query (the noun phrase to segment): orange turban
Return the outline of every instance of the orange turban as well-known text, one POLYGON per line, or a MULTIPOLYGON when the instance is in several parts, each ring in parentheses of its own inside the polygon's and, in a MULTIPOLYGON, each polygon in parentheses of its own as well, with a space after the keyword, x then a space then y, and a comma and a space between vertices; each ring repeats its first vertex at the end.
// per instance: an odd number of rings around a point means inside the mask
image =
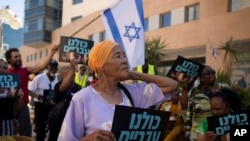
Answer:
POLYGON ((89 54, 89 59, 88 64, 91 69, 96 73, 99 73, 100 69, 102 68, 108 57, 112 49, 117 45, 118 45, 118 44, 110 40, 104 40, 104 41, 97 44, 92 48, 89 54))

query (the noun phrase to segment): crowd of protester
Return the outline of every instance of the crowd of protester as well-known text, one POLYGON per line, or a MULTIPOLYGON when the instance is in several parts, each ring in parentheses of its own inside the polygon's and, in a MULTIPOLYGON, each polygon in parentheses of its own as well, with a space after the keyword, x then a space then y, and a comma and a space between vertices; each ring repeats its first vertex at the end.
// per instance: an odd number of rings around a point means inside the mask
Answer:
MULTIPOLYGON (((21 88, 16 92, 19 97, 12 100, 13 106, 19 98, 24 101, 24 106, 18 108, 14 107, 9 110, 12 114, 6 119, 4 114, 0 112, 1 128, 1 135, 14 135, 31 136, 31 120, 28 106, 29 100, 28 96, 32 97, 32 105, 34 105, 34 120, 36 139, 38 141, 44 141, 46 137, 47 132, 49 132, 48 139, 50 141, 62 140, 69 141, 79 140, 83 141, 93 139, 105 141, 115 141, 115 135, 108 129, 103 129, 103 124, 111 122, 114 114, 114 107, 116 104, 143 108, 149 108, 157 104, 157 110, 172 112, 168 121, 168 125, 164 134, 164 141, 201 141, 228 140, 228 135, 224 136, 216 136, 216 134, 208 130, 206 118, 215 115, 220 115, 241 110, 241 102, 236 93, 231 90, 228 84, 218 82, 216 79, 216 72, 212 67, 206 66, 202 71, 194 85, 189 85, 185 77, 180 77, 177 81, 166 76, 157 75, 154 66, 150 64, 146 60, 145 64, 134 70, 129 70, 127 60, 120 46, 116 43, 110 40, 106 40, 95 45, 91 50, 89 56, 88 65, 80 65, 76 57, 58 71, 59 63, 52 59, 54 54, 58 50, 58 46, 53 46, 48 56, 42 64, 34 67, 23 67, 20 52, 16 49, 11 49, 7 51, 5 55, 7 62, 0 60, 0 73, 16 73, 20 74, 21 88), (29 85, 28 80, 30 74, 36 74, 29 85), (7 130, 4 125, 7 121, 11 121, 7 130), (14 118, 18 123, 18 128, 14 126, 14 118), (127 96, 126 91, 130 91, 131 98, 127 96), (126 90, 119 87, 118 84, 122 84, 126 90), (128 80, 132 80, 129 84, 124 82, 128 80), (218 111, 213 109, 221 109, 218 111)), ((0 86, 0 101, 5 100, 7 96, 4 90, 0 86)), ((9 103, 8 107, 12 106, 9 103)))

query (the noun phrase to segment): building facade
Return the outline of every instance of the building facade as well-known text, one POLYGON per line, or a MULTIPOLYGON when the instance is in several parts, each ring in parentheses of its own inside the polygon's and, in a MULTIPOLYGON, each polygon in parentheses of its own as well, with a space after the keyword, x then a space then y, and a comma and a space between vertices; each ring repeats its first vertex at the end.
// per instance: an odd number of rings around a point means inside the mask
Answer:
POLYGON ((63 26, 79 19, 86 17, 86 16, 91 14, 98 10, 106 8, 114 4, 120 0, 63 0, 63 7, 62 22, 62 26, 63 26))
POLYGON ((23 42, 23 28, 16 30, 12 29, 8 24, 3 23, 1 28, 0 29, 2 33, 0 34, 2 34, 2 38, 0 42, 1 42, 0 47, 1 47, 0 52, 0 58, 5 58, 4 55, 5 52, 10 48, 18 48, 22 46, 23 42))
POLYGON ((5 44, 9 44, 7 45, 11 48, 18 48, 22 46, 23 40, 23 28, 21 28, 17 30, 12 29, 9 25, 5 24, 3 24, 3 30, 2 28, 3 32, 2 30, 3 34, 3 43, 5 44))
MULTIPOLYGON (((163 58, 162 63, 163 65, 161 69, 158 69, 164 73, 166 73, 167 68, 169 68, 179 54, 187 58, 212 66, 216 71, 222 68, 224 52, 218 49, 222 43, 232 36, 234 39, 238 43, 237 50, 241 52, 241 56, 238 64, 241 64, 234 67, 238 69, 233 72, 235 82, 241 75, 244 75, 250 83, 250 30, 249 31, 250 17, 250 0, 210 0, 205 2, 204 0, 159 0, 154 2, 153 0, 143 0, 143 7, 144 7, 145 29, 146 30, 145 37, 147 39, 159 37, 168 44, 166 47, 167 50, 166 55, 167 57, 163 58), (215 50, 217 54, 216 60, 211 53, 211 45, 215 50), (235 71, 237 71, 238 73, 234 74, 235 71)), ((52 44, 59 44, 60 41, 60 36, 72 36, 92 40, 96 43, 105 39, 105 30, 100 16, 104 9, 92 12, 91 14, 84 16, 76 21, 66 24, 60 28, 54 30, 51 39, 52 44)), ((27 58, 32 54, 46 54, 46 51, 50 45, 45 45, 36 50, 34 52, 26 53, 25 51, 28 47, 24 47, 22 49, 24 60, 26 60, 25 65, 37 64, 43 58, 42 55, 31 61, 27 58)), ((64 12, 81 13, 81 9, 75 8, 75 12, 65 10, 64 12)), ((55 55, 55 59, 58 59, 58 54, 55 55)), ((69 22, 70 17, 66 23, 69 22)))
POLYGON ((32 47, 40 47, 47 44, 50 44, 52 38, 51 37, 52 31, 61 26, 62 4, 62 0, 25 0, 25 16, 24 21, 25 19, 24 26, 24 45, 32 47))

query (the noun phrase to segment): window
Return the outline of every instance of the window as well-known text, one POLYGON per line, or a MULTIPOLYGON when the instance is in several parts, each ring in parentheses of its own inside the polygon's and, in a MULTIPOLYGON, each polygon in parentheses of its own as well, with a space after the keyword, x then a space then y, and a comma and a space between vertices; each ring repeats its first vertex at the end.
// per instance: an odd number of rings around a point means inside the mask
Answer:
POLYGON ((73 0, 73 4, 83 3, 82 2, 84 1, 82 0, 73 0))
POLYGON ((148 18, 147 18, 145 19, 144 20, 144 31, 148 31, 148 18))
POLYGON ((42 30, 43 28, 43 17, 39 17, 37 21, 37 30, 42 30))
POLYGON ((48 56, 48 49, 46 49, 45 52, 45 56, 48 56))
POLYGON ((35 60, 33 58, 33 54, 30 54, 30 61, 31 61, 35 60))
POLYGON ((34 60, 38 59, 37 58, 37 53, 34 53, 34 60))
POLYGON ((30 2, 25 1, 25 10, 30 8, 30 2))
POLYGON ((44 3, 44 0, 38 0, 38 5, 44 5, 45 1, 44 3))
POLYGON ((170 26, 171 22, 171 13, 165 13, 167 14, 162 14, 160 17, 160 27, 166 27, 170 26))
POLYGON ((48 54, 48 49, 40 51, 40 58, 46 57, 48 54))
POLYGON ((199 4, 194 4, 196 5, 192 5, 185 8, 185 22, 194 21, 199 19, 199 4))
POLYGON ((75 16, 77 17, 72 17, 71 20, 71 22, 75 21, 83 17, 81 16, 75 16))
POLYGON ((26 61, 29 62, 29 56, 27 56, 26 61))
POLYGON ((229 11, 231 12, 240 10, 241 9, 246 7, 250 7, 250 0, 229 0, 228 4, 229 2, 229 6, 227 7, 229 7, 229 11))
POLYGON ((104 31, 102 32, 100 32, 100 41, 102 41, 106 39, 106 32, 104 31))

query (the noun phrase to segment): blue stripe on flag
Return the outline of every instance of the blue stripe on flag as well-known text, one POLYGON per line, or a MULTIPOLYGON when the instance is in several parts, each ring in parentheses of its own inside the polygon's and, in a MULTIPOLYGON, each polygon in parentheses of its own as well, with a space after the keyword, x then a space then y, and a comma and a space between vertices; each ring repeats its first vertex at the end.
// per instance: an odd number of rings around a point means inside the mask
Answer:
POLYGON ((120 34, 116 23, 113 15, 110 9, 108 9, 104 11, 104 15, 106 16, 108 24, 110 29, 112 29, 111 31, 113 38, 114 40, 115 38, 115 42, 117 42, 124 50, 125 51, 121 36, 121 34, 120 34))
POLYGON ((141 22, 141 23, 145 30, 144 24, 144 20, 143 7, 142 0, 135 0, 136 5, 137 9, 141 22))
MULTIPOLYGON (((118 29, 118 27, 116 23, 113 15, 111 11, 111 9, 108 9, 104 11, 104 15, 106 16, 108 25, 109 25, 110 30, 111 28, 111 33, 115 42, 119 44, 123 50, 126 56, 127 56, 125 48, 122 40, 121 35, 118 29)), ((129 61, 128 63, 129 67, 130 67, 129 61)))

